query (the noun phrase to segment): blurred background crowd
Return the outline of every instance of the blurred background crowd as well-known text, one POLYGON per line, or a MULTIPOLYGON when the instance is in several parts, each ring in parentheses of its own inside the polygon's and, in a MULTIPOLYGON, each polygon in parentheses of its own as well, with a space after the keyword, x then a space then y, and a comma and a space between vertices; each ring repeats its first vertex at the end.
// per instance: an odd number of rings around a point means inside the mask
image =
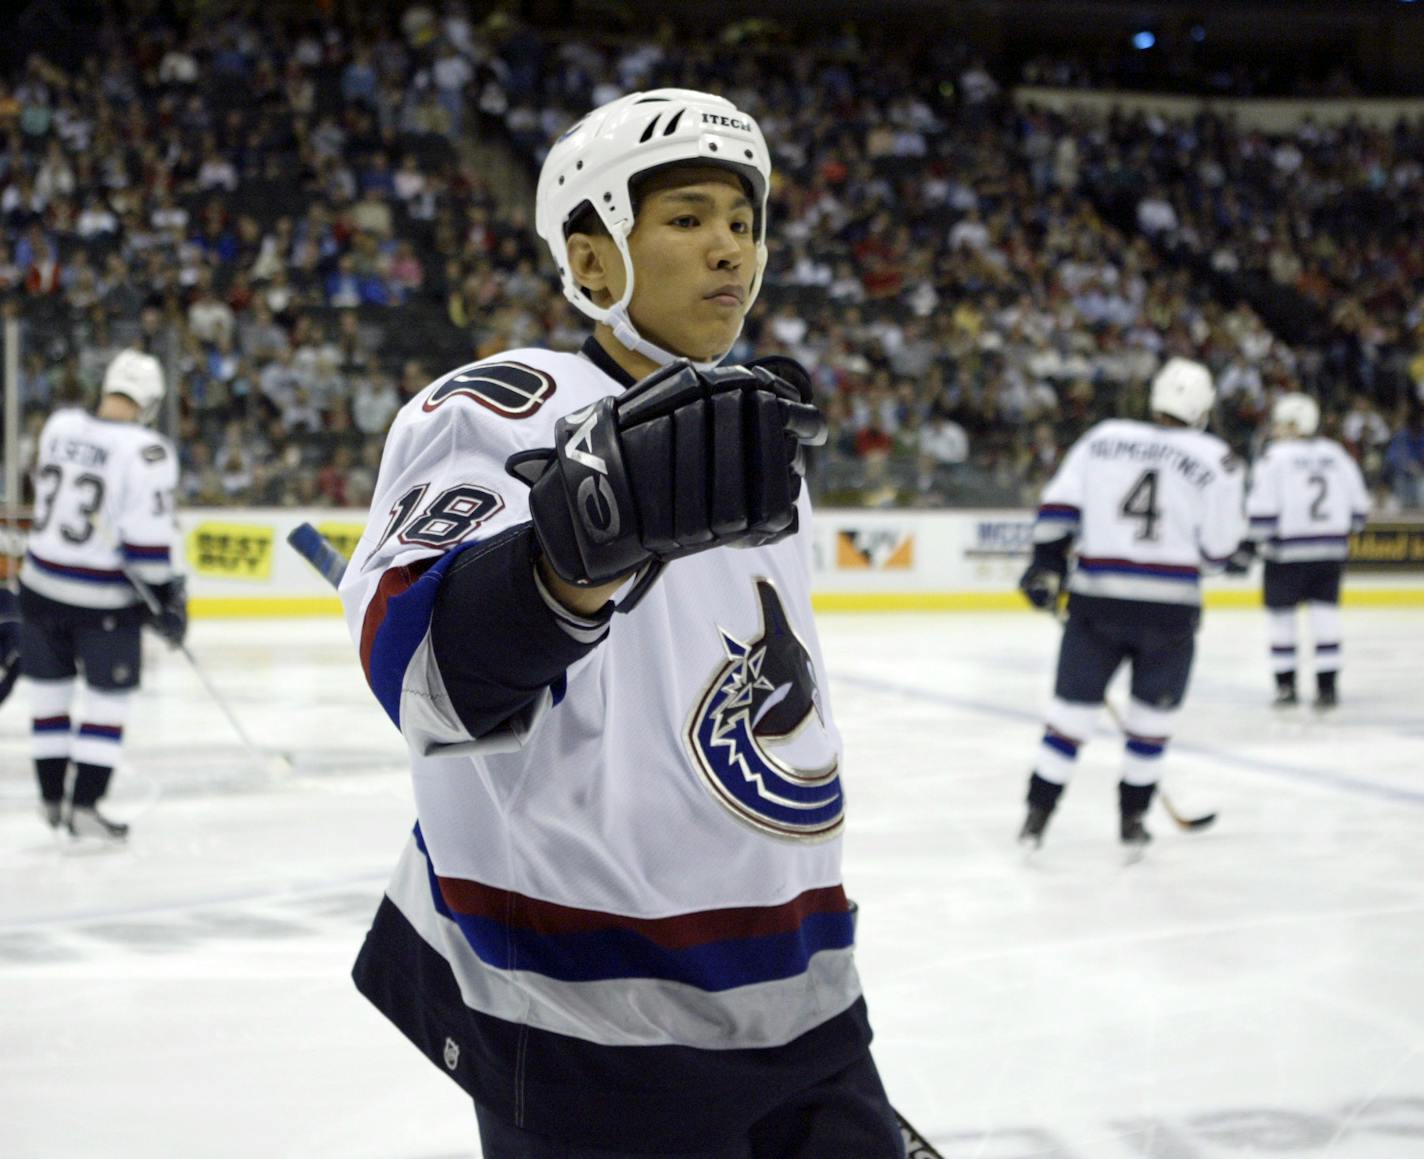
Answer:
POLYGON ((717 90, 758 116, 776 163, 766 287, 733 358, 785 351, 809 367, 834 432, 812 475, 821 502, 872 506, 1030 503, 1067 446, 1100 417, 1143 414, 1147 379, 1170 352, 1206 360, 1220 383, 1214 428, 1249 455, 1278 392, 1304 388, 1322 401, 1326 432, 1359 457, 1383 512, 1424 505, 1424 119, 1327 121, 1308 114, 1269 132, 1221 112, 1163 113, 1049 99, 1049 89, 1110 96, 1123 87, 1234 95, 1360 96, 1370 85, 1337 57, 1295 71, 1172 57, 1167 67, 1143 68, 1154 46, 1107 57, 1006 53, 926 25, 912 38, 869 22, 809 30, 770 20, 734 20, 716 27, 595 19, 542 22, 460 1, 434 6, 177 5, 145 1, 107 7, 66 54, 38 26, 20 28, 0 90, 0 307, 18 322, 25 444, 56 405, 91 402, 104 367, 120 347, 139 344, 162 359, 175 389, 165 421, 182 448, 184 502, 201 505, 363 505, 370 500, 385 429, 402 403, 441 372, 517 345, 576 349, 587 325, 566 303, 532 220, 533 178, 550 140, 590 107, 637 88, 677 86, 717 90))

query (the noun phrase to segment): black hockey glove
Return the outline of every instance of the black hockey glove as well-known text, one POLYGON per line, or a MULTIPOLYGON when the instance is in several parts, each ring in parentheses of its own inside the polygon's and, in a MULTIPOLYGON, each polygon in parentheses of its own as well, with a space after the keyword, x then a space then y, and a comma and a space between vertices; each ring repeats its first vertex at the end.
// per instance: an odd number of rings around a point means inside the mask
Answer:
POLYGON ((187 606, 186 583, 185 577, 179 576, 163 584, 152 585, 151 590, 159 606, 157 612, 149 611, 147 623, 174 649, 182 645, 186 634, 187 622, 187 606))
POLYGON ((1067 570, 1067 547, 1069 542, 1066 538, 1051 544, 1035 544, 1032 561, 1021 577, 1018 586, 1033 607, 1051 612, 1055 610, 1067 570))
POLYGON ((1224 566, 1224 574, 1235 576, 1246 575, 1257 552, 1257 547, 1254 541, 1248 539, 1242 541, 1228 558, 1224 566))
POLYGON ((626 390, 558 420, 554 447, 516 453, 505 464, 512 475, 531 485, 530 512, 539 543, 555 573, 579 585, 604 584, 643 568, 721 546, 767 545, 795 532, 803 466, 802 445, 825 442, 826 421, 811 402, 810 382, 803 370, 789 359, 768 359, 762 364, 699 371, 682 360, 660 369, 626 390))

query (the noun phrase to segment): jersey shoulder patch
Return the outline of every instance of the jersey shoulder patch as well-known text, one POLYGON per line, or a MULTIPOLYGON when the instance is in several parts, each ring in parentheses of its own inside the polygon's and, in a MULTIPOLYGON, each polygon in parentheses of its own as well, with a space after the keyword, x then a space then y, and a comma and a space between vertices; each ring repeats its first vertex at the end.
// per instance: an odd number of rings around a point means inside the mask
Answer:
POLYGON ((437 384, 423 403, 424 412, 434 411, 452 399, 467 398, 503 417, 514 420, 524 419, 536 414, 556 392, 556 381, 547 372, 516 361, 504 361, 465 368, 448 376, 437 384))
POLYGON ((141 452, 141 456, 144 461, 150 463, 157 463, 163 461, 167 456, 167 450, 162 444, 156 443, 145 445, 141 452))

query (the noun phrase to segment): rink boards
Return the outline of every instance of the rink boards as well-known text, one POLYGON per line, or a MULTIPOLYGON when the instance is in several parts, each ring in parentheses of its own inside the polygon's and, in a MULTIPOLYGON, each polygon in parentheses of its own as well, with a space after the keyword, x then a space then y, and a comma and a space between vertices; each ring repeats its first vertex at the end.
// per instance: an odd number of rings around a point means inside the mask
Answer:
MULTIPOLYGON (((811 535, 818 610, 945 611, 1021 610, 1024 605, 1014 586, 1030 551, 1033 512, 1025 510, 969 510, 935 511, 831 509, 819 511, 811 535)), ((188 511, 179 516, 195 617, 294 616, 336 613, 339 605, 322 579, 285 542, 288 531, 308 520, 347 554, 362 534, 361 513, 327 509, 213 509, 188 511)), ((1352 542, 1352 552, 1370 558, 1351 563, 1344 598, 1347 605, 1424 606, 1424 521, 1393 520, 1375 523, 1352 542)), ((1209 607, 1258 605, 1260 601, 1259 573, 1238 578, 1216 577, 1207 581, 1206 602, 1209 607)))

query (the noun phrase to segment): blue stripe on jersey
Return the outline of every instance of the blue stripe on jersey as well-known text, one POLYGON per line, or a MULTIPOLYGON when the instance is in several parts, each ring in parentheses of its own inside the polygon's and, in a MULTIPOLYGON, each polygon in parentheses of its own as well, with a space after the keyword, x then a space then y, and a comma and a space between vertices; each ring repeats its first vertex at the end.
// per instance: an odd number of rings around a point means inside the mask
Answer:
POLYGON ((122 552, 126 559, 141 562, 170 562, 170 548, 166 546, 143 546, 127 544, 121 544, 122 552))
POLYGON ((1333 534, 1331 535, 1299 536, 1273 536, 1269 542, 1274 545, 1307 544, 1315 543, 1322 544, 1346 544, 1349 536, 1342 534, 1333 534))
POLYGON ((1161 757, 1165 748, 1165 744, 1134 738, 1130 738, 1126 743, 1126 750, 1140 757, 1151 758, 1161 757))
POLYGON ((728 939, 679 949, 666 948, 628 929, 546 935, 486 918, 456 913, 445 902, 418 825, 415 831, 416 843, 424 855, 430 892, 436 912, 455 923, 479 959, 493 969, 529 971, 562 982, 586 982, 632 978, 648 978, 682 983, 711 993, 805 974, 816 952, 849 948, 855 942, 852 913, 810 913, 794 931, 757 937, 728 939))
POLYGON ((1077 563, 1079 570, 1089 574, 1119 574, 1151 578, 1174 582, 1197 584, 1199 576, 1199 569, 1189 565, 1139 563, 1127 560, 1080 557, 1077 563))
POLYGON ((459 545, 440 558, 407 587, 387 598, 381 621, 374 634, 367 660, 367 676, 370 687, 391 720, 400 728, 400 703, 405 673, 411 660, 427 633, 441 580, 452 562, 465 550, 478 545, 478 541, 470 541, 459 545))

